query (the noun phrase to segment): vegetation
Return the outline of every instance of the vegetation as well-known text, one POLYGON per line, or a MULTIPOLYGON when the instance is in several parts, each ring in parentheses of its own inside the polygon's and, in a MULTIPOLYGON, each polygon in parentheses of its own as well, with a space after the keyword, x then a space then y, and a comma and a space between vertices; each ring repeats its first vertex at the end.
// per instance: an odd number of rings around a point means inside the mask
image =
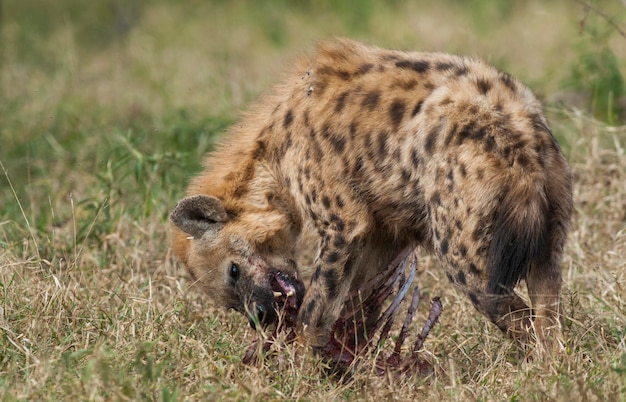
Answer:
MULTIPOLYGON (((4 0, 0 8, 0 400, 336 400, 626 400, 626 242, 626 40, 598 10, 623 28, 626 10, 620 2, 595 1, 591 10, 574 1, 381 1, 224 1, 102 0, 94 4, 78 0, 4 0), (323 364, 310 355, 299 355, 288 345, 257 366, 245 366, 240 361, 254 334, 242 317, 213 308, 191 282, 169 250, 167 215, 216 139, 298 53, 312 49, 315 39, 343 35, 389 47, 447 51, 485 58, 525 81, 546 101, 552 127, 574 170, 576 212, 563 263, 566 352, 546 361, 517 364, 511 344, 449 285, 436 264, 423 256, 418 281, 425 298, 441 295, 445 312, 426 343, 423 354, 435 370, 429 377, 397 380, 372 374, 367 367, 341 382, 326 375, 323 364)), ((415 322, 423 324, 426 310, 423 306, 415 322)))

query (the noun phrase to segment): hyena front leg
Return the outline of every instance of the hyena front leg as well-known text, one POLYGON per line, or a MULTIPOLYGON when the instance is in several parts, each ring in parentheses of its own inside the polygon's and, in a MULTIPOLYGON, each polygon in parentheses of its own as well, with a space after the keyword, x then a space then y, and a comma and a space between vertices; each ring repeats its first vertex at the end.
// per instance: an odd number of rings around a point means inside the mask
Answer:
MULTIPOLYGON (((369 225, 362 223, 368 221, 365 214, 363 219, 352 219, 342 218, 340 214, 330 213, 328 219, 322 219, 318 230, 320 238, 319 250, 314 263, 314 272, 304 298, 299 314, 297 331, 309 345, 315 348, 323 347, 328 339, 331 328, 340 315, 344 302, 358 269, 356 262, 366 242, 369 225)), ((351 218, 359 215, 351 213, 351 218)))

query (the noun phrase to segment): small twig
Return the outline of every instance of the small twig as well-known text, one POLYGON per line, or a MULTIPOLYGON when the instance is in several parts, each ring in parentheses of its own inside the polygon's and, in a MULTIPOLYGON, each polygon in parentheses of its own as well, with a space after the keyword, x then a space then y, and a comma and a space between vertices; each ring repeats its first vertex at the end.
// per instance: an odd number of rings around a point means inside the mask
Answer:
POLYGON ((589 3, 585 1, 581 0, 573 0, 582 5, 586 9, 586 14, 580 22, 580 30, 582 31, 584 27, 589 10, 595 13, 601 17, 611 26, 623 37, 626 38, 626 31, 608 15, 601 10, 595 7, 589 3))

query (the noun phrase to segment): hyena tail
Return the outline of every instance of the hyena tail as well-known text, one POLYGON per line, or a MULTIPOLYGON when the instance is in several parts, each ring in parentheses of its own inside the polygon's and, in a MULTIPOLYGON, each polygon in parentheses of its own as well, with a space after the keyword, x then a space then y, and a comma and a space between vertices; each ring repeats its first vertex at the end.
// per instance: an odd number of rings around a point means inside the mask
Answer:
POLYGON ((489 247, 487 267, 488 277, 487 291, 491 294, 502 295, 510 292, 519 282, 528 275, 531 265, 538 264, 550 257, 550 249, 548 217, 549 211, 543 184, 539 179, 539 183, 531 175, 512 182, 516 183, 505 191, 496 211, 492 229, 493 237, 489 247))

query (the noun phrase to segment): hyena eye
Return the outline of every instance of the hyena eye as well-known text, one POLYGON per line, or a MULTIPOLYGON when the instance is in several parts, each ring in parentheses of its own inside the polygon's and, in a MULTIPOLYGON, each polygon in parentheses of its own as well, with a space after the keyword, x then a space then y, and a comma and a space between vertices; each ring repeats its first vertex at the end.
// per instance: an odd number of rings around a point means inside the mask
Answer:
POLYGON ((240 271, 239 266, 235 263, 231 263, 229 271, 230 276, 233 280, 237 280, 239 276, 240 271))

